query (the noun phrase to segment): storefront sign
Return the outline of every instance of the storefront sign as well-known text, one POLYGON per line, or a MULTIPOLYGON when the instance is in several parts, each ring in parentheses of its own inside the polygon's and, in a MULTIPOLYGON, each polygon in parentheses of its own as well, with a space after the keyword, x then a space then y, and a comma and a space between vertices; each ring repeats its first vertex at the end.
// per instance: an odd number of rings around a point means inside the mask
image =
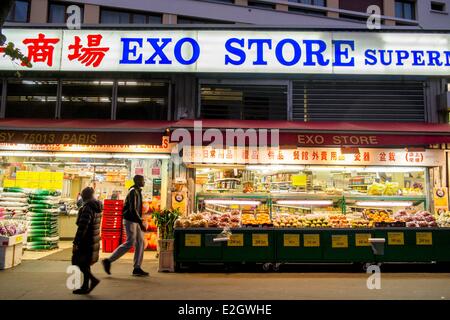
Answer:
POLYGON ((404 245, 404 233, 402 232, 388 232, 388 245, 404 245))
POLYGON ((233 247, 240 247, 244 246, 244 238, 243 234, 232 234, 229 239, 227 243, 228 246, 233 247))
POLYGON ((201 235, 199 234, 185 234, 185 246, 188 247, 200 247, 201 245, 201 235))
POLYGON ((122 145, 126 146, 133 145, 151 145, 155 148, 166 148, 170 145, 168 137, 163 137, 162 133, 148 132, 136 133, 138 132, 89 132, 91 133, 82 132, 41 131, 0 130, 0 144, 44 144, 67 145, 122 145))
POLYGON ((308 148, 288 149, 266 148, 240 148, 216 149, 209 147, 192 147, 189 152, 185 152, 182 160, 186 163, 225 164, 277 164, 332 165, 361 165, 365 166, 369 165, 392 166, 415 166, 428 167, 441 166, 445 164, 445 156, 443 150, 432 150, 408 152, 404 149, 371 149, 359 148, 359 153, 351 154, 342 154, 340 148, 308 148))
POLYGON ((450 135, 408 135, 402 134, 398 135, 390 134, 311 134, 297 134, 282 132, 280 134, 280 145, 285 146, 311 147, 336 146, 376 147, 397 146, 420 146, 444 143, 450 143, 450 135))
POLYGON ((304 247, 320 247, 320 234, 304 234, 303 238, 304 242, 304 247))
POLYGON ((0 143, 0 150, 11 151, 37 151, 60 152, 106 152, 129 153, 170 153, 171 151, 170 145, 167 137, 163 137, 161 145, 133 145, 111 144, 102 145, 100 144, 61 144, 55 143, 43 144, 7 143, 0 143))
POLYGON ((417 232, 416 235, 416 245, 431 245, 433 244, 432 237, 432 232, 417 232))
POLYGON ((348 248, 348 235, 332 235, 332 248, 348 248))
MULTIPOLYGON (((7 29, 3 31, 9 41, 13 42, 30 60, 33 70, 46 71, 120 71, 143 72, 193 72, 327 74, 384 74, 407 75, 450 75, 450 35, 433 33, 331 32, 224 30, 79 30, 31 29, 7 29)), ((28 67, 11 62, 10 58, 0 56, 0 70, 23 70, 28 67)))
POLYGON ((300 245, 300 235, 298 234, 284 234, 284 246, 287 247, 299 247, 300 245))
POLYGON ((259 247, 265 247, 269 245, 268 236, 268 234, 252 234, 252 246, 259 247))
POLYGON ((442 187, 440 188, 433 188, 433 196, 434 204, 435 214, 439 214, 447 212, 449 208, 448 197, 448 188, 446 187, 442 187))
POLYGON ((358 247, 366 247, 370 246, 369 239, 371 236, 371 234, 355 234, 355 246, 358 247))

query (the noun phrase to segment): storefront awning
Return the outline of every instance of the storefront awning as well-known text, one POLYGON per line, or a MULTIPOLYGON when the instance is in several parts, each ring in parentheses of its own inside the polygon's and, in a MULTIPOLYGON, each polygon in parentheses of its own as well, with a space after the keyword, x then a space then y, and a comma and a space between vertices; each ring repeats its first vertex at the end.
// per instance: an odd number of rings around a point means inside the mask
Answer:
POLYGON ((281 146, 330 146, 391 147, 424 146, 436 144, 450 143, 450 124, 436 124, 405 122, 313 122, 287 121, 230 120, 181 120, 172 124, 171 128, 187 128, 191 130, 201 125, 202 129, 218 128, 226 134, 226 129, 266 129, 270 130, 279 129, 279 140, 281 146))
POLYGON ((0 143, 49 144, 71 144, 122 145, 161 145, 163 136, 170 123, 166 121, 112 120, 63 120, 41 119, 0 119, 0 143))

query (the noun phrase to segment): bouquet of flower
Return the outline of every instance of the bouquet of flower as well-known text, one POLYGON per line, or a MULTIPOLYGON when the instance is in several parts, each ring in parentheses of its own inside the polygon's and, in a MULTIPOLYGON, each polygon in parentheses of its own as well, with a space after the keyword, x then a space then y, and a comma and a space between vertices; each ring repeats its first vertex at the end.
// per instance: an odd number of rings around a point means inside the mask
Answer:
POLYGON ((164 209, 166 210, 155 210, 152 212, 152 216, 158 229, 161 240, 173 239, 174 235, 174 224, 178 217, 179 217, 180 213, 178 209, 174 210, 170 210, 164 209))
POLYGON ((26 226, 24 222, 17 221, 13 220, 4 220, 0 221, 0 236, 4 236, 8 237, 16 235, 25 233, 26 229, 26 226))

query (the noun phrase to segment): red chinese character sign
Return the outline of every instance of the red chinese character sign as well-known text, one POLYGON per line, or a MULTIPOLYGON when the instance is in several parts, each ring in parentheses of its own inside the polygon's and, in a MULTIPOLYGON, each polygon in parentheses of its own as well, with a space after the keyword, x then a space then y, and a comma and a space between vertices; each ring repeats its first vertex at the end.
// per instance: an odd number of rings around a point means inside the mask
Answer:
POLYGON ((109 47, 99 47, 102 39, 102 35, 98 34, 88 34, 87 37, 86 45, 82 45, 80 36, 74 36, 74 43, 68 46, 69 51, 73 52, 66 57, 71 61, 78 60, 82 64, 83 64, 87 67, 91 66, 97 68, 101 63, 106 54, 109 50, 109 47))
POLYGON ((194 147, 190 155, 187 151, 183 159, 185 162, 190 163, 241 164, 292 164, 315 165, 327 165, 386 166, 437 167, 445 164, 445 156, 443 150, 427 150, 423 152, 408 152, 404 149, 364 149, 360 148, 358 154, 342 154, 340 148, 310 148, 288 149, 277 149, 273 148, 252 150, 251 153, 242 148, 222 150, 218 149, 214 150, 207 147, 194 147))
POLYGON ((22 41, 27 47, 28 53, 28 60, 33 63, 40 63, 38 62, 46 63, 49 67, 53 66, 53 61, 54 51, 55 47, 53 46, 61 40, 58 38, 54 38, 46 37, 44 33, 39 33, 38 38, 27 38, 22 41))

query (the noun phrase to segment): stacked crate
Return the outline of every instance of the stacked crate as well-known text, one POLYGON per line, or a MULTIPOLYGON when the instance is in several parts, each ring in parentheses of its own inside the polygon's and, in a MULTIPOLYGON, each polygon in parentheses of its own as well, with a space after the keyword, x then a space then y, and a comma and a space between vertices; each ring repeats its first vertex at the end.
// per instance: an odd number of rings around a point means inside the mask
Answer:
POLYGON ((102 251, 108 253, 112 252, 119 246, 121 242, 122 228, 122 213, 124 204, 123 200, 104 200, 104 207, 103 211, 101 236, 102 238, 102 251))

